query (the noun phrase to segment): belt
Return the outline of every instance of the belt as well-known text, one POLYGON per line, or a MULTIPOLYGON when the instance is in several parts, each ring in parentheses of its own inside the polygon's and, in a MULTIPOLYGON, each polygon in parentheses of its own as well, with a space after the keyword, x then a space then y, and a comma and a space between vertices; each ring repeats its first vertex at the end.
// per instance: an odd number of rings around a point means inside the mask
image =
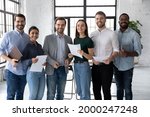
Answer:
POLYGON ((105 65, 107 64, 101 62, 101 63, 98 64, 98 66, 105 65))
POLYGON ((88 61, 74 61, 74 63, 83 63, 88 61))
POLYGON ((114 63, 112 62, 111 62, 108 64, 106 64, 102 62, 101 62, 97 65, 96 66, 106 65, 110 65, 114 63))

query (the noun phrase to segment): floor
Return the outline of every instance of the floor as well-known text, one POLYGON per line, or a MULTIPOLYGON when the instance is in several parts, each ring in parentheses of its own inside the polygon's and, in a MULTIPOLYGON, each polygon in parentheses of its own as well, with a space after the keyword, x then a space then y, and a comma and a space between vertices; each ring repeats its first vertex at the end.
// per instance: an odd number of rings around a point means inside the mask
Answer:
MULTIPOLYGON (((135 66, 133 80, 133 85, 132 83, 133 91, 133 99, 136 100, 150 100, 150 77, 149 70, 150 72, 150 67, 138 66, 139 65, 135 66)), ((80 98, 76 95, 75 90, 75 85, 72 75, 72 71, 70 71, 68 75, 68 80, 66 86, 65 93, 64 98, 65 96, 65 100, 76 100, 80 98)), ((2 82, 0 82, 0 100, 6 100, 6 82, 4 81, 2 82)), ((114 83, 113 82, 111 88, 112 100, 116 100, 116 84, 114 83)), ((28 86, 26 85, 24 97, 25 100, 28 100, 29 93, 28 88, 28 86)), ((91 88, 91 98, 94 99, 92 91, 92 85, 91 88)), ((43 98, 43 100, 46 100, 46 91, 45 89, 45 94, 43 98)))

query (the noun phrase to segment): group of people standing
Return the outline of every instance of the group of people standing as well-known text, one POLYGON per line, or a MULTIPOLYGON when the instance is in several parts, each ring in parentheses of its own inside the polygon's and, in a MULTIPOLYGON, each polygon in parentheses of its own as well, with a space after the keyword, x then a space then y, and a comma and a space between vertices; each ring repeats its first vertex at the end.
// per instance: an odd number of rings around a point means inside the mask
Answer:
POLYGON ((141 53, 141 46, 140 37, 135 31, 128 27, 129 19, 128 14, 124 13, 120 15, 119 20, 120 29, 115 31, 108 29, 105 24, 106 22, 106 16, 104 12, 98 11, 95 15, 95 19, 98 29, 89 35, 88 32, 88 26, 85 20, 81 19, 77 21, 76 25, 75 34, 75 38, 72 43, 72 38, 64 34, 66 23, 65 18, 59 17, 55 19, 55 28, 56 32, 54 34, 48 35, 45 38, 43 48, 37 41, 39 34, 39 29, 34 26, 30 27, 28 35, 24 31, 25 22, 26 20, 24 14, 17 14, 15 17, 15 30, 8 32, 4 35, 3 39, 0 45, 0 54, 7 62, 6 66, 5 75, 7 83, 7 100, 22 100, 23 98, 24 91, 27 81, 29 88, 30 93, 28 98, 31 100, 41 100, 43 97, 45 89, 45 82, 47 86, 47 100, 63 100, 68 70, 68 66, 72 60, 74 64, 73 69, 75 79, 76 87, 76 91, 79 96, 81 100, 91 100, 90 86, 92 80, 93 87, 93 91, 95 100, 111 100, 111 85, 114 74, 116 80, 117 92, 117 99, 122 100, 125 93, 125 100, 132 100, 132 83, 134 64, 134 56, 139 56, 141 53), (39 60, 35 57, 38 55, 47 55, 46 62, 42 65, 46 67, 40 72, 36 72, 30 71, 31 64, 36 62, 39 60), (23 55, 20 60, 18 60, 9 57, 9 53, 14 45, 17 47, 23 55), (69 49, 68 44, 80 44, 82 49, 77 51, 82 57, 82 58, 72 55, 69 49), (93 56, 101 58, 100 62, 93 58, 93 56), (92 60, 92 70, 89 61, 89 60, 92 60), (103 98, 101 92, 103 92, 103 98))

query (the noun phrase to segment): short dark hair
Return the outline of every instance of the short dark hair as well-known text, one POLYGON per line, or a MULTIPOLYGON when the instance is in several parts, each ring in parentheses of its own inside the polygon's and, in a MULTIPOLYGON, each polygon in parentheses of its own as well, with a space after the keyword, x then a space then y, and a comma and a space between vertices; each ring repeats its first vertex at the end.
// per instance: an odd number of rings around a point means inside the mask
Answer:
POLYGON ((98 15, 103 15, 106 19, 106 14, 102 11, 98 11, 95 15, 95 16, 98 15))
POLYGON ((128 20, 130 19, 129 15, 126 13, 122 13, 119 17, 120 20, 120 17, 124 15, 125 16, 127 16, 128 20))
POLYGON ((39 33, 39 29, 35 26, 31 26, 29 29, 28 33, 29 35, 32 30, 37 30, 39 33))
POLYGON ((16 17, 21 17, 25 20, 23 21, 26 21, 26 19, 24 15, 22 14, 16 14, 14 18, 15 21, 16 19, 16 17))
POLYGON ((66 21, 64 17, 57 17, 55 20, 55 25, 57 21, 60 20, 64 20, 66 25, 66 21))

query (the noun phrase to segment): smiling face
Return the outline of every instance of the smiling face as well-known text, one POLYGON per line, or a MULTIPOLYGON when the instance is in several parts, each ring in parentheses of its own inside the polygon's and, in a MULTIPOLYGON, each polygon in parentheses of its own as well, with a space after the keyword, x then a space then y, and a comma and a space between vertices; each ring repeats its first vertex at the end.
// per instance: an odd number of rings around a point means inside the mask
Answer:
POLYGON ((98 28, 102 28, 106 26, 105 25, 106 19, 104 15, 97 14, 95 17, 95 21, 98 27, 98 28))
POLYGON ((64 20, 57 20, 55 24, 55 28, 58 34, 63 34, 65 29, 65 27, 66 25, 64 20))
POLYGON ((21 30, 22 32, 25 26, 25 19, 22 17, 16 17, 15 20, 14 24, 15 22, 15 28, 16 26, 17 30, 21 32, 21 30))
POLYGON ((119 19, 119 24, 121 29, 127 29, 128 28, 129 18, 127 15, 121 15, 119 19))
POLYGON ((30 40, 33 42, 36 42, 37 38, 38 40, 39 35, 39 31, 35 29, 32 29, 29 33, 30 40))
POLYGON ((80 22, 77 22, 76 28, 79 34, 82 35, 84 34, 85 35, 86 26, 84 22, 82 21, 78 21, 80 22))

